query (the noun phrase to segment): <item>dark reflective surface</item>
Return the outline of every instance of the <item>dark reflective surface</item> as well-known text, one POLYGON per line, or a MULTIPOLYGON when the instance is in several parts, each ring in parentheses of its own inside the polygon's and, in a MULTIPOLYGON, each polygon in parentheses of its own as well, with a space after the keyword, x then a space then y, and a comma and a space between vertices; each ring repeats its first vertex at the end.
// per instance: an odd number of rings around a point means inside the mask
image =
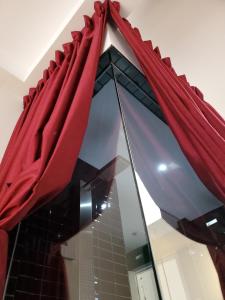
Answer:
MULTIPOLYGON (((176 140, 167 125, 163 122, 153 113, 142 104, 120 84, 118 84, 119 97, 122 104, 130 143, 135 164, 136 171, 154 200, 162 211, 172 216, 178 221, 185 219, 192 221, 212 211, 214 216, 216 212, 223 214, 222 204, 203 184, 197 176, 183 154, 176 140)), ((124 75, 117 71, 116 72, 119 82, 124 75)))
POLYGON ((130 92, 132 84, 135 90, 135 84, 115 66, 115 74, 117 81, 117 89, 122 109, 131 152, 138 182, 143 205, 150 235, 150 240, 161 284, 163 298, 168 299, 200 299, 223 299, 220 288, 224 286, 224 264, 225 256, 224 252, 225 238, 225 210, 222 204, 204 185, 199 179, 183 154, 175 138, 163 119, 156 115, 149 106, 145 105, 145 99, 138 99, 135 93, 130 92), (196 265, 193 261, 193 255, 201 259, 198 261, 200 274, 195 272, 196 265), (175 286, 172 278, 177 278, 179 283, 175 286), (195 285, 199 281, 201 285, 195 285), (220 279, 219 283, 218 274, 220 279))

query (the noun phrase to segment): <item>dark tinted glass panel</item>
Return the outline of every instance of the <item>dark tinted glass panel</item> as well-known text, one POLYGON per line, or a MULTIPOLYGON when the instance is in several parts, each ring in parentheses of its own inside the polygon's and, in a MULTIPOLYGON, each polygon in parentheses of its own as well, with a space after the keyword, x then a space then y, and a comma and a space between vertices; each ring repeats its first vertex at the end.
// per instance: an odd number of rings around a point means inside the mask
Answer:
POLYGON ((150 241, 162 292, 163 298, 167 300, 178 299, 188 300, 197 299, 203 299, 208 300, 215 299, 219 300, 223 299, 218 278, 215 267, 217 262, 213 262, 207 247, 213 245, 215 250, 219 247, 225 231, 224 215, 224 208, 222 204, 202 183, 195 173, 182 152, 175 138, 169 128, 156 110, 149 105, 145 105, 147 100, 151 104, 151 98, 146 99, 140 96, 141 90, 131 91, 137 85, 115 67, 118 94, 121 105, 138 185, 149 233, 150 241), (124 77, 128 81, 123 85, 124 77))

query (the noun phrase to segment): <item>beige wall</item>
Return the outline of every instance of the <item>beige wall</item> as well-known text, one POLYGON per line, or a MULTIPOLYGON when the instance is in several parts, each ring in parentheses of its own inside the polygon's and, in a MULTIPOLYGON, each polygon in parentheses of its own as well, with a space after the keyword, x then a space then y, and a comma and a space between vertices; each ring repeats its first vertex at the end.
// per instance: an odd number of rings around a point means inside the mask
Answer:
POLYGON ((18 79, 4 70, 0 69, 0 161, 8 142, 8 140, 13 130, 15 123, 19 116, 22 110, 23 105, 22 101, 23 89, 23 83, 18 79))

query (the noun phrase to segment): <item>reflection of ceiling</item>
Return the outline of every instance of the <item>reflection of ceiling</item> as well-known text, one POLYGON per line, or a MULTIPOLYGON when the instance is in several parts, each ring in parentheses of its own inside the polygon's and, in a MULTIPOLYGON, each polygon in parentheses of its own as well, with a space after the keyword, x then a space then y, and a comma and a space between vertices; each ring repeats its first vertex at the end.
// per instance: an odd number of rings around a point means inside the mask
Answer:
POLYGON ((138 174, 155 203, 166 213, 174 217, 175 221, 185 218, 189 220, 193 220, 220 207, 221 203, 214 195, 210 193, 197 176, 184 155, 179 146, 169 127, 138 101, 134 96, 129 93, 122 87, 118 86, 119 95, 123 109, 128 134, 136 170, 138 174), (134 122, 138 122, 138 126, 133 126, 134 122))
MULTIPOLYGON (((0 67, 17 77, 23 81, 25 80, 52 46, 58 47, 57 39, 63 31, 63 37, 60 37, 60 41, 64 42, 68 41, 69 34, 71 30, 80 30, 83 26, 82 14, 92 15, 93 11, 93 0, 69 0, 65 1, 43 0, 36 1, 22 0, 18 1, 8 0, 2 0, 0 3, 0 39, 1 43, 0 54, 0 67)), ((124 16, 129 15, 142 0, 136 1, 121 0, 122 10, 124 16)))
MULTIPOLYGON (((110 162, 116 157, 120 156, 120 160, 123 158, 126 162, 130 162, 123 129, 122 127, 117 97, 114 83, 111 79, 99 92, 93 99, 89 121, 89 124, 79 158, 98 169, 102 168, 110 162)), ((146 244, 146 234, 140 209, 136 188, 131 168, 126 165, 126 169, 119 173, 116 172, 116 176, 115 176, 117 188, 120 210, 126 251, 129 252, 146 244)))
POLYGON ((88 163, 98 169, 102 168, 119 155, 127 160, 129 160, 128 152, 127 151, 122 129, 121 127, 120 116, 114 83, 111 79, 104 87, 93 99, 93 102, 89 118, 89 124, 92 125, 88 127, 82 147, 80 155, 80 158, 88 163), (90 150, 92 154, 90 157, 90 150))

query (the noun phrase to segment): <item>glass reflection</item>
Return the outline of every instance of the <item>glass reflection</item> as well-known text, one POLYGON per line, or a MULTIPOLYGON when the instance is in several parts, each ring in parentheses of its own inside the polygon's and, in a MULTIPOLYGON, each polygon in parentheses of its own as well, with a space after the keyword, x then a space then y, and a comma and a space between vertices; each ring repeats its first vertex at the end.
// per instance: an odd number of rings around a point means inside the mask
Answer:
MULTIPOLYGON (((133 82, 115 67, 118 94, 123 113, 127 133, 143 207, 148 228, 150 239, 161 287, 163 298, 167 300, 178 299, 190 300, 195 299, 203 299, 208 300, 215 299, 219 300, 223 299, 216 271, 221 265, 215 257, 219 247, 224 244, 225 238, 224 208, 222 204, 202 183, 196 175, 185 157, 172 133, 162 118, 157 117, 150 105, 146 105, 146 95, 137 97, 137 90, 141 91, 133 82), (136 92, 131 92, 131 85, 136 88, 136 92)), ((149 104, 153 101, 149 96, 149 104)))
POLYGON ((87 131, 83 142, 78 161, 71 184, 76 192, 72 200, 80 203, 79 212, 79 232, 67 239, 65 244, 61 246, 61 252, 65 265, 65 273, 68 284, 68 299, 72 300, 77 299, 121 300, 136 299, 146 299, 141 296, 143 292, 143 280, 150 280, 151 285, 150 294, 151 300, 159 300, 158 292, 153 269, 148 239, 140 206, 121 118, 115 86, 115 82, 111 79, 112 71, 110 66, 99 79, 99 84, 104 80, 104 85, 93 98, 87 131))

